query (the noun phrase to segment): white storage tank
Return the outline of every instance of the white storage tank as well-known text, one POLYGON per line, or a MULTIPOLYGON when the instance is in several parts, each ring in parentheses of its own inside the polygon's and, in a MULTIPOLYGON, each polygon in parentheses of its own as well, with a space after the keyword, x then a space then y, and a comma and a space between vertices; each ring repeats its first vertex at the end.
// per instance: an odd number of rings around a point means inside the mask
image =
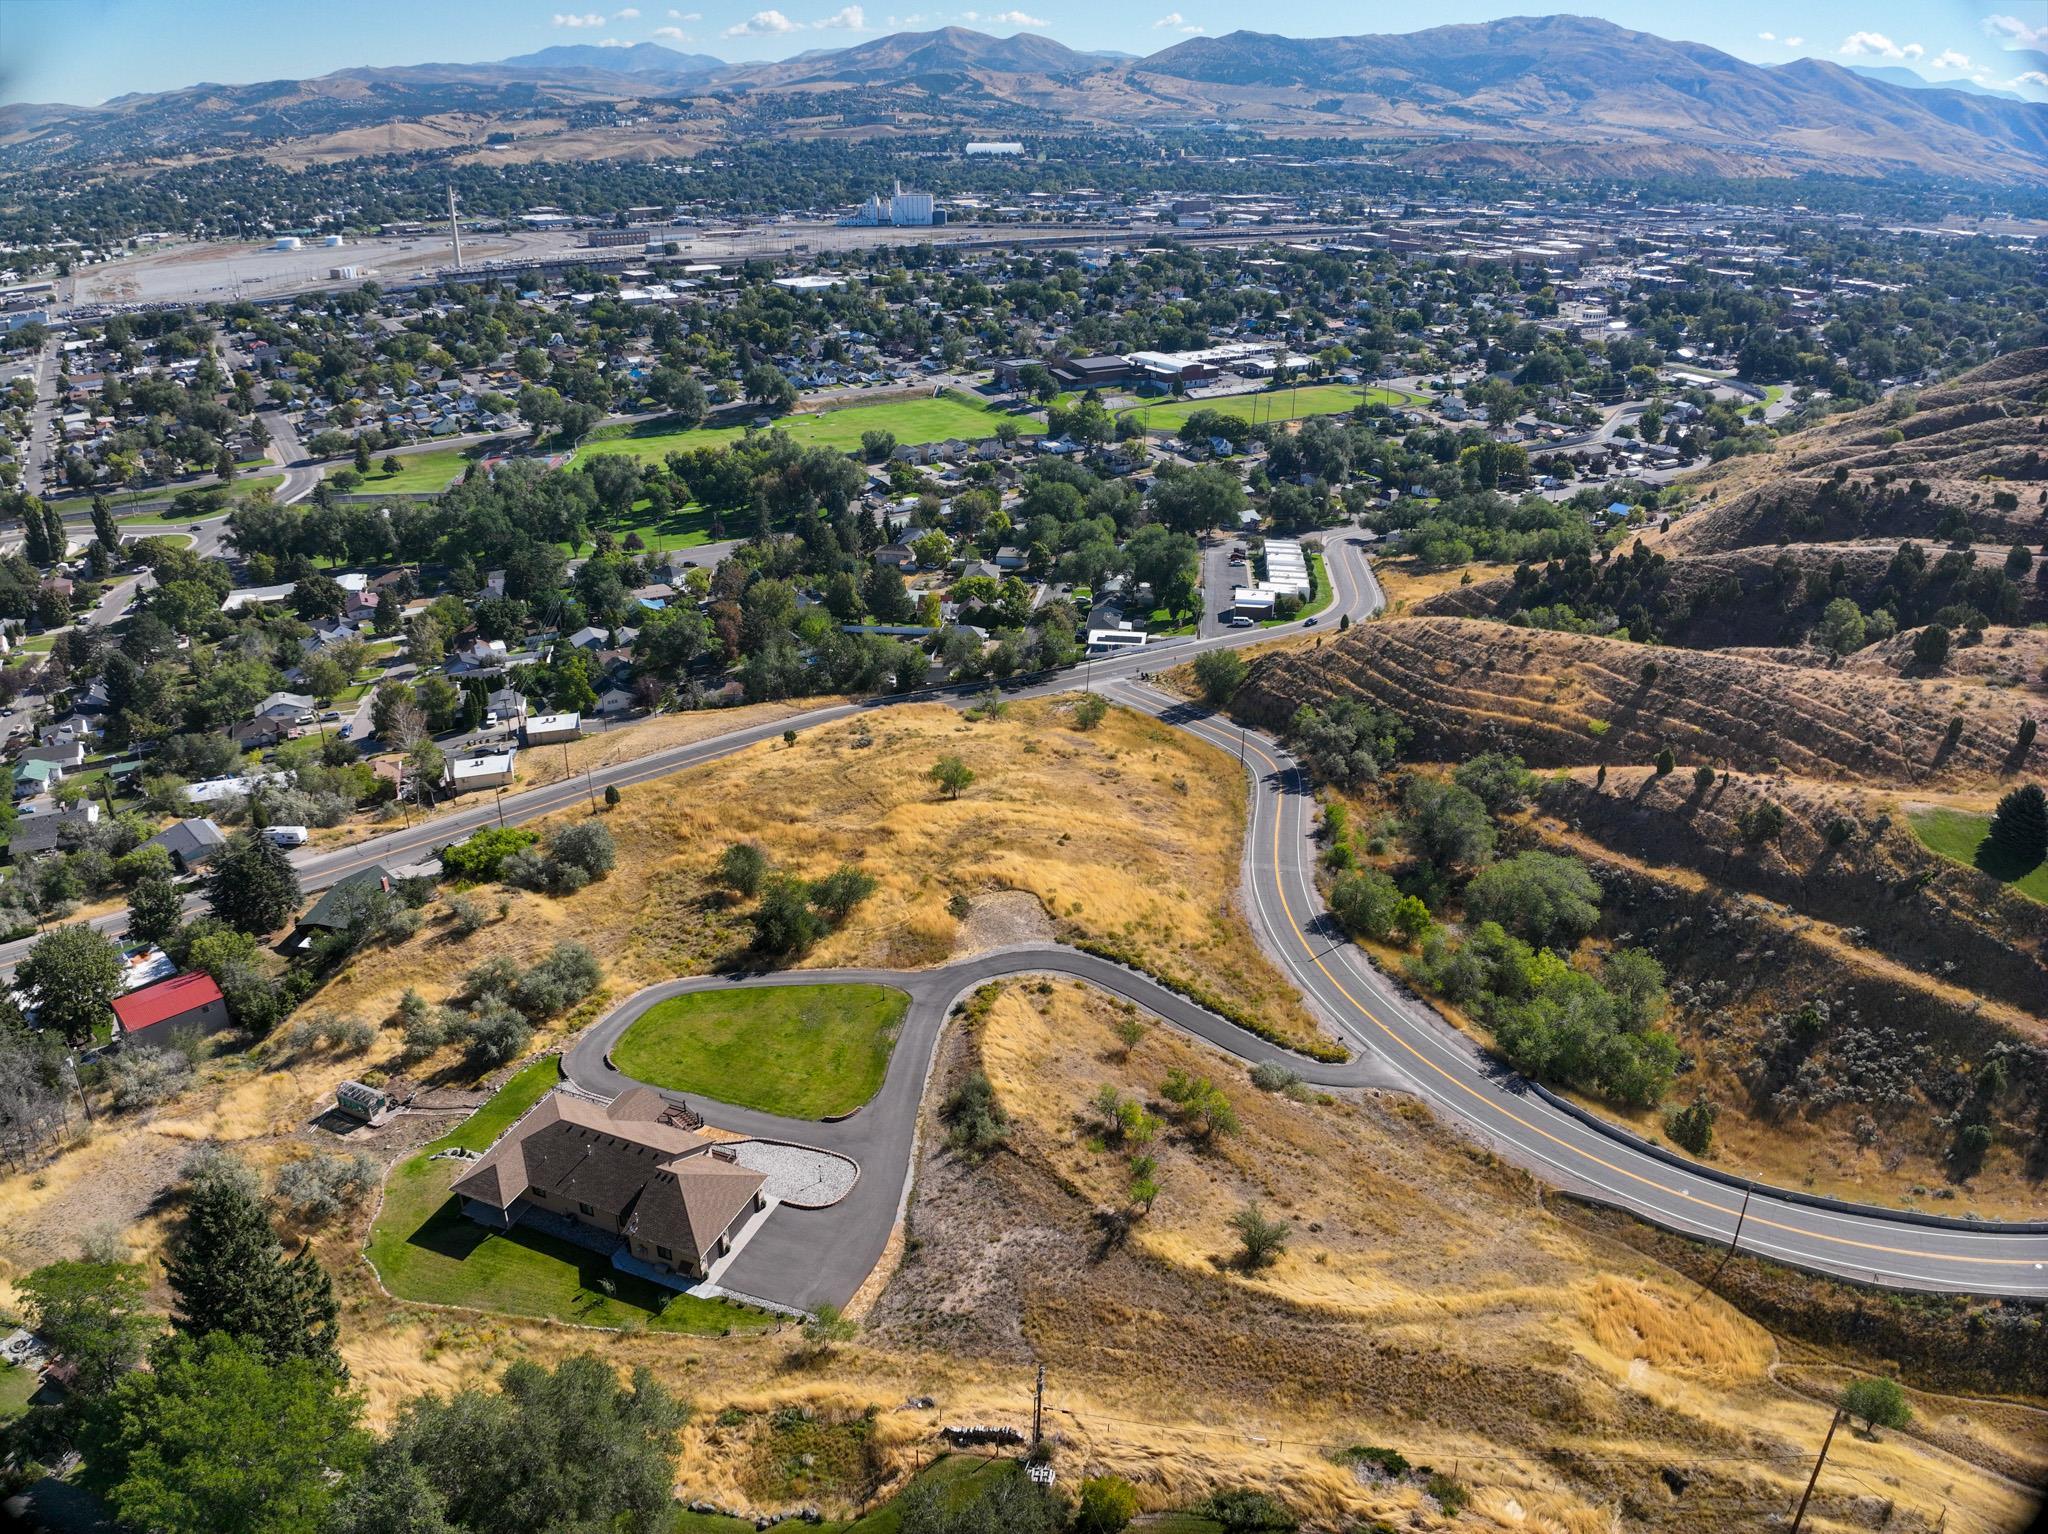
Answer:
POLYGON ((295 251, 302 248, 302 241, 300 237, 294 236, 283 236, 276 239, 274 249, 281 251, 295 251))
POLYGON ((341 248, 344 244, 344 237, 338 234, 331 234, 324 237, 323 242, 324 248, 341 248))

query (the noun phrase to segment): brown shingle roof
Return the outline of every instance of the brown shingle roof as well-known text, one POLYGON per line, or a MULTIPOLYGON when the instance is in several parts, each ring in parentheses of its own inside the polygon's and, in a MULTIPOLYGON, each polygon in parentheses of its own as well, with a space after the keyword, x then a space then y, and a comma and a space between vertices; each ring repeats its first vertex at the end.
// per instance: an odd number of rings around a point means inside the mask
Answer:
POLYGON ((452 1182, 453 1193, 499 1209, 508 1209, 532 1188, 594 1208, 596 1223, 676 1250, 680 1257, 694 1262, 744 1209, 765 1182, 764 1175, 710 1154, 713 1142, 655 1119, 667 1105, 657 1092, 636 1085, 607 1106, 559 1089, 540 1101, 452 1182))

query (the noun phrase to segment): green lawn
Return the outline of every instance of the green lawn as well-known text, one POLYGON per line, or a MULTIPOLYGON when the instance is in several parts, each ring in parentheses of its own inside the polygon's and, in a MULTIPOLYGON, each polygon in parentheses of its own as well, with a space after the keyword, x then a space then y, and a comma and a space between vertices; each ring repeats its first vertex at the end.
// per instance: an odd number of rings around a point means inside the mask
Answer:
POLYGON ((390 1293, 404 1299, 564 1320, 600 1327, 642 1326, 651 1330, 707 1335, 766 1328, 775 1319, 750 1307, 681 1294, 611 1268, 608 1258, 536 1231, 493 1232, 465 1218, 448 1189, 462 1164, 452 1159, 429 1160, 433 1152, 453 1148, 483 1150, 560 1080, 557 1058, 550 1056, 522 1070, 467 1121, 394 1170, 388 1180, 367 1251, 390 1293))
MULTIPOLYGON (((1022 435, 1042 434, 1045 427, 1031 418, 990 407, 969 396, 950 391, 936 396, 847 406, 832 410, 779 416, 773 423, 801 445, 830 447, 844 451, 858 451, 865 431, 891 431, 898 443, 915 445, 955 438, 975 440, 993 436, 999 422, 1010 419, 1022 435)), ((687 430, 662 429, 662 422, 654 421, 630 428, 605 428, 577 449, 577 458, 623 452, 646 462, 658 462, 671 452, 726 444, 745 434, 742 427, 700 427, 687 430), (618 436, 604 436, 606 430, 620 431, 618 436)))
POLYGON ((849 1113, 871 1099, 883 1080, 909 997, 899 990, 867 985, 791 985, 694 992, 658 1003, 630 1027, 613 1048, 613 1061, 622 1072, 657 1086, 793 1118, 818 1119, 849 1113))
MULTIPOLYGON (((115 517, 118 525, 125 529, 182 529, 197 519, 223 514, 227 507, 216 511, 202 510, 195 513, 180 514, 168 508, 161 510, 115 517)), ((231 485, 199 487, 202 494, 225 490, 235 494, 275 490, 285 482, 282 473, 237 478, 231 485)), ((115 507, 147 500, 167 500, 168 492, 157 490, 137 492, 125 496, 110 498, 110 504, 115 507)))
POLYGON ((1909 818, 1918 839, 1938 854, 1986 873, 2026 896, 2048 904, 2048 861, 2028 868, 2013 865, 1985 842, 1991 823, 1990 816, 1953 810, 1938 809, 1914 813, 1909 818))
MULTIPOLYGON (((632 515, 605 524, 605 528, 623 543, 631 535, 638 535, 646 551, 661 552, 691 548, 714 540, 714 530, 710 513, 694 500, 657 521, 651 517, 645 499, 636 502, 632 515)), ((752 514, 742 513, 726 520, 727 536, 741 535, 751 530, 752 514)), ((565 543, 559 547, 575 554, 589 550, 569 550, 565 543)))
POLYGON ((1314 415, 1346 413, 1364 403, 1413 406, 1425 403, 1421 396, 1378 386, 1323 384, 1204 400, 1162 400, 1158 403, 1129 407, 1118 414, 1137 416, 1150 430, 1175 431, 1195 412, 1207 409, 1238 416, 1253 423, 1299 419, 1314 415))
POLYGON ((28 1409, 30 1401, 40 1387, 36 1374, 31 1370, 12 1365, 0 1365, 0 1423, 22 1415, 28 1409))
MULTIPOLYGON (((395 455, 400 469, 394 474, 385 474, 381 468, 383 454, 372 454, 372 471, 362 477, 358 493, 426 493, 443 491, 464 473, 469 462, 483 454, 480 448, 441 448, 417 453, 395 455)), ((326 469, 325 476, 330 477, 341 469, 354 467, 352 462, 339 462, 326 469)))

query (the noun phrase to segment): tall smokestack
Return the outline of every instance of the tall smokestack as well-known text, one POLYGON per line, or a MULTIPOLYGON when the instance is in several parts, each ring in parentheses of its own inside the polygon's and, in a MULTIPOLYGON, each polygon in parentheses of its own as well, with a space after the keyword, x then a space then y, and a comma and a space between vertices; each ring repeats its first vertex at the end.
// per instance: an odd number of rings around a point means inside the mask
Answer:
POLYGON ((450 183, 447 189, 447 201, 453 247, 454 268, 459 272, 463 267, 463 259, 459 223, 456 212, 456 196, 450 183))

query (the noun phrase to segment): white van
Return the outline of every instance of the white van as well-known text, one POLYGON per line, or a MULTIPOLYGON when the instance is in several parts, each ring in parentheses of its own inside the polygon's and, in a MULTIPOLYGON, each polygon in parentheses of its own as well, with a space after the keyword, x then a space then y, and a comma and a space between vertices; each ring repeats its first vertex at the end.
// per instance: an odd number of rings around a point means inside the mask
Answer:
POLYGON ((294 848, 304 846, 309 839, 309 832, 305 826, 278 825, 265 828, 263 833, 268 840, 282 848, 294 848))

